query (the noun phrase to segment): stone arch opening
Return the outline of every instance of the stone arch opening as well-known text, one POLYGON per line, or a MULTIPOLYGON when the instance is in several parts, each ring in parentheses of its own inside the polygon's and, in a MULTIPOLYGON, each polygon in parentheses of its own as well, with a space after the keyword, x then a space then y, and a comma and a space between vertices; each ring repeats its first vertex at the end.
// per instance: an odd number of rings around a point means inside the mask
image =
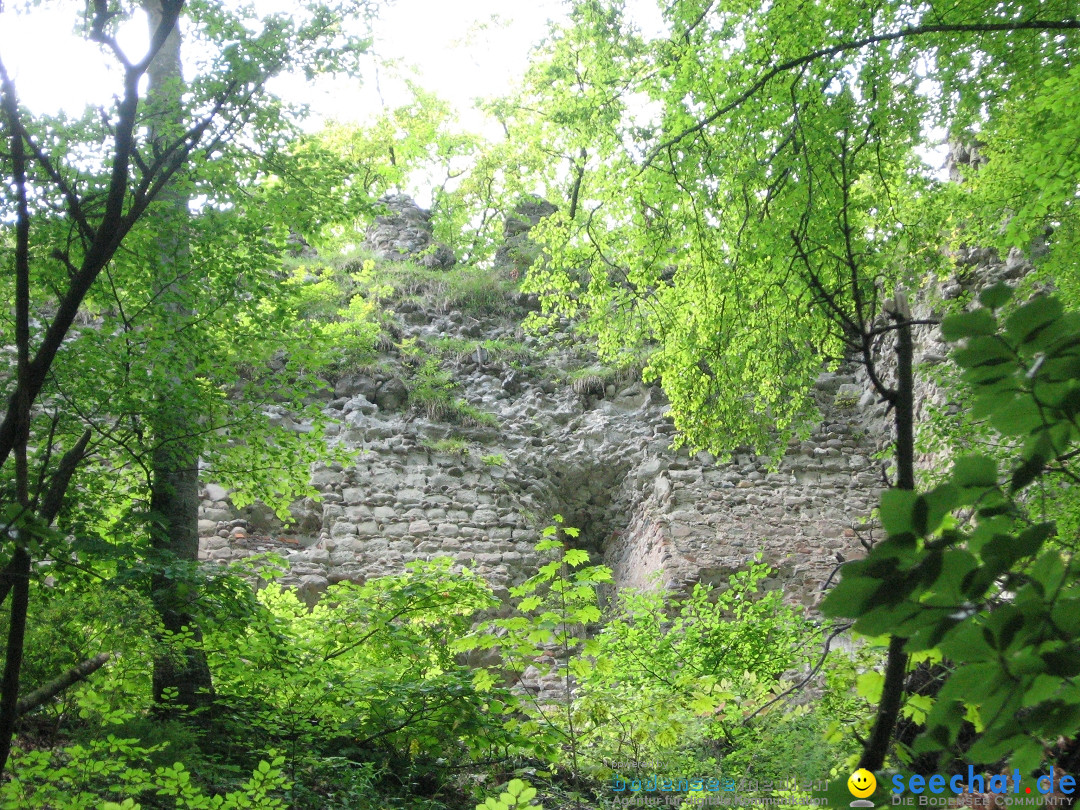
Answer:
MULTIPOLYGON (((549 481, 551 492, 549 501, 551 514, 562 514, 565 525, 580 530, 577 538, 568 538, 570 547, 587 551, 592 565, 606 564, 605 549, 610 540, 626 531, 628 524, 631 504, 626 504, 623 488, 630 465, 617 463, 605 464, 598 462, 570 465, 550 470, 549 481)), ((601 609, 605 608, 614 597, 616 589, 613 584, 599 587, 598 594, 601 609)))

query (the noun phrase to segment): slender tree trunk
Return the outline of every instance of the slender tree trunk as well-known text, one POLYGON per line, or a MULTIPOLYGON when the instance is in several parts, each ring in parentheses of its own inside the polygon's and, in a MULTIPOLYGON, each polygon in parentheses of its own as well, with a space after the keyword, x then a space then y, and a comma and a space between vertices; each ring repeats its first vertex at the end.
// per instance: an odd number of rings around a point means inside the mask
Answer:
POLYGON ((16 197, 15 258, 15 332, 17 356, 17 383, 11 406, 14 416, 15 492, 18 517, 0 528, 14 539, 11 561, 4 573, 4 587, 12 594, 3 672, 0 678, 0 772, 7 765, 17 714, 17 705, 29 604, 29 580, 32 562, 27 550, 28 540, 23 523, 30 518, 29 474, 27 453, 30 425, 30 327, 29 323, 30 287, 30 219, 28 203, 27 153, 18 126, 18 112, 14 89, 5 72, 3 76, 3 108, 9 125, 11 157, 16 197))
MULTIPOLYGON (((175 179, 160 195, 156 215, 157 239, 153 286, 162 328, 177 335, 176 341, 156 359, 154 412, 151 419, 155 444, 152 457, 151 504, 153 546, 180 561, 198 560, 198 444, 196 440, 199 416, 188 390, 191 360, 183 339, 185 322, 193 315, 193 283, 190 277, 188 194, 175 179)), ((171 692, 175 695, 169 704, 191 711, 212 701, 212 682, 205 657, 198 645, 202 638, 186 606, 192 592, 182 599, 174 581, 161 574, 152 583, 154 602, 167 635, 189 633, 190 638, 155 659, 153 682, 154 699, 164 708, 171 692)), ((181 39, 178 22, 148 69, 147 103, 152 137, 168 141, 182 123, 180 108, 183 90, 180 53, 181 39)), ((164 14, 160 0, 143 0, 151 31, 156 30, 164 14)))
MULTIPOLYGON (((898 363, 897 380, 894 403, 896 433, 897 489, 915 489, 914 450, 914 383, 912 361, 913 352, 909 311, 906 306, 900 306, 899 302, 892 315, 898 326, 896 354, 898 363)), ((858 764, 859 768, 875 771, 880 770, 884 763, 902 704, 903 692, 908 656, 903 649, 907 639, 893 635, 890 640, 881 699, 879 703, 877 717, 858 764)))
POLYGON ((18 717, 17 704, 29 603, 29 580, 31 561, 29 554, 21 547, 16 549, 14 569, 11 574, 14 580, 12 584, 12 602, 10 610, 9 627, 5 653, 5 662, 0 689, 0 772, 6 766, 11 747, 15 724, 18 717))

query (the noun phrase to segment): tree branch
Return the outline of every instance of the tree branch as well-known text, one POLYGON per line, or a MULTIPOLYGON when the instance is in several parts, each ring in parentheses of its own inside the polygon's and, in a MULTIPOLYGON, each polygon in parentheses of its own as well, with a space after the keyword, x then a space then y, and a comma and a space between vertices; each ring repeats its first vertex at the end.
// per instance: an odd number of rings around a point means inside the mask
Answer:
MULTIPOLYGON (((124 215, 125 200, 128 192, 130 163, 136 148, 135 131, 139 101, 139 82, 154 55, 158 52, 173 27, 183 6, 182 0, 163 3, 166 12, 162 23, 155 32, 148 54, 139 64, 126 66, 124 93, 117 106, 118 116, 114 137, 113 163, 103 214, 77 273, 72 278, 70 284, 29 365, 25 382, 18 385, 12 395, 0 429, 0 467, 5 463, 16 443, 18 424, 18 404, 20 396, 34 401, 89 289, 137 218, 124 215)), ((6 114, 12 121, 13 145, 22 131, 12 83, 4 78, 4 102, 6 114)), ((208 124, 208 120, 192 130, 201 136, 208 124)), ((95 13, 95 31, 106 22, 95 13)), ((164 179, 161 184, 153 184, 150 198, 164 185, 164 179)), ((104 3, 96 3, 95 12, 103 12, 104 3)))
POLYGON ((24 697, 19 699, 16 706, 16 715, 21 716, 42 705, 71 686, 85 679, 99 669, 113 657, 113 653, 101 653, 91 658, 83 661, 70 669, 52 681, 40 687, 24 697))
POLYGON ((689 136, 702 131, 709 125, 743 104, 751 98, 775 77, 823 58, 873 45, 940 33, 1006 33, 1016 31, 1080 30, 1080 19, 1059 20, 1034 20, 997 23, 933 24, 906 27, 897 31, 865 37, 840 43, 816 50, 773 66, 733 99, 693 125, 686 128, 651 149, 646 155, 641 169, 649 167, 659 154, 671 148, 689 136))
MULTIPOLYGON (((909 312, 905 297, 898 292, 893 300, 890 315, 898 325, 896 354, 898 363, 895 406, 897 489, 915 490, 914 451, 914 406, 912 358, 913 353, 909 312)), ((907 639, 894 634, 890 639, 881 697, 875 722, 857 766, 872 771, 878 771, 884 763, 903 701, 904 685, 908 656, 903 650, 907 639)))
POLYGON ((80 437, 72 448, 65 453, 52 477, 49 488, 43 500, 39 513, 46 524, 52 523, 58 513, 70 481, 78 465, 84 457, 92 434, 91 429, 87 428, 80 437))

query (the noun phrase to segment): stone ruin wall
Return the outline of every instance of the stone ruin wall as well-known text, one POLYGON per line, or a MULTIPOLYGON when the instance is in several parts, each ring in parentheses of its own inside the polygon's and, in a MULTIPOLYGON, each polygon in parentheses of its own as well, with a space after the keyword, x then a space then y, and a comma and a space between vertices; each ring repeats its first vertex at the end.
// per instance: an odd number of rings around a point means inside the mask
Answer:
MULTIPOLYGON (((584 395, 542 373, 523 375, 478 351, 454 370, 464 400, 498 417, 498 428, 456 428, 409 413, 392 354, 384 371, 342 379, 323 401, 335 440, 356 453, 355 465, 316 465, 311 479, 323 498, 294 504, 294 525, 286 530, 264 509, 235 510, 223 489, 208 483, 203 488, 201 556, 224 562, 264 550, 282 553, 290 568, 285 580, 312 603, 329 584, 400 572, 408 561, 447 556, 483 575, 503 597, 507 587, 531 575, 542 561, 533 547, 555 512, 583 530, 578 542, 613 569, 616 585, 684 590, 699 581, 717 586, 759 554, 777 571, 766 587, 782 588, 790 601, 813 606, 840 559, 859 556, 884 479, 883 461, 874 459, 891 438, 891 423, 859 366, 820 376, 814 391, 824 418, 808 440, 790 444, 774 472, 765 458, 738 452, 728 463, 669 449, 674 433, 660 389, 631 381, 584 395), (468 456, 436 451, 430 445, 453 434, 470 440, 468 456)), ((537 365, 577 369, 590 358, 565 327, 540 336, 524 335, 516 318, 497 318, 485 323, 454 313, 413 309, 404 315, 403 333, 422 342, 448 336, 475 340, 518 339, 537 354, 537 365)), ((953 279, 920 292, 914 304, 917 318, 937 315, 942 300, 956 297, 974 285, 1022 275, 1026 264, 1016 255, 1000 261, 985 251, 958 256, 964 282, 953 279)), ((933 327, 916 327, 916 371, 944 363, 946 350, 933 327)), ((943 393, 919 374, 919 408, 945 404, 943 393)), ((378 221, 378 243, 394 243, 392 219, 378 221)), ((413 242, 420 217, 410 210, 403 227, 413 242)), ((895 370, 887 349, 881 361, 886 378, 895 370)), ((927 455, 925 465, 941 461, 927 455)))

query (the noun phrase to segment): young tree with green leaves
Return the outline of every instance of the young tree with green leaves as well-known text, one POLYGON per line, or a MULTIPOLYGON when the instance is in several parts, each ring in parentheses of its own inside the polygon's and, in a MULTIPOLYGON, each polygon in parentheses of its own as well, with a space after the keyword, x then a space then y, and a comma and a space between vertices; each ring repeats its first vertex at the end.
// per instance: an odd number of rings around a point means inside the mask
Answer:
POLYGON ((945 762, 956 759, 989 765, 1005 760, 1027 779, 1041 768, 1056 766, 1074 775, 1080 763, 1080 695, 1074 681, 1080 670, 1078 579, 1075 538, 1058 535, 1055 523, 1047 518, 1045 496, 1025 497, 1054 478, 1080 484, 1075 462, 1080 407, 1079 314, 1065 311, 1058 297, 1037 296, 1018 306, 1008 285, 1000 284, 982 292, 976 309, 949 316, 941 327, 946 338, 960 344, 952 353, 970 397, 972 410, 1016 449, 1005 475, 996 460, 982 453, 959 456, 944 481, 931 489, 886 491, 881 500, 881 520, 887 536, 865 559, 845 565, 840 583, 823 605, 828 613, 855 618, 854 629, 872 636, 886 632, 905 639, 904 652, 941 651, 949 665, 922 734, 907 755, 924 754, 945 762))
POLYGON ((515 172, 506 171, 515 154, 509 144, 493 144, 462 128, 449 103, 409 81, 410 102, 385 111, 365 124, 333 123, 294 142, 273 183, 283 197, 308 200, 314 195, 321 201, 319 206, 298 206, 298 218, 291 224, 322 249, 330 250, 359 241, 362 226, 378 213, 372 202, 387 193, 417 194, 420 189, 430 188, 434 238, 452 248, 461 263, 477 263, 490 257, 502 236, 502 210, 505 200, 522 191, 515 172))
POLYGON ((2 380, 8 405, 0 425, 0 459, 4 490, 3 519, 7 552, 0 595, 12 598, 0 702, 0 768, 6 762, 18 705, 23 636, 36 562, 65 557, 63 533, 49 528, 59 514, 76 469, 90 456, 111 447, 133 448, 148 432, 139 420, 147 415, 105 407, 101 390, 87 384, 100 372, 124 381, 115 405, 128 400, 151 368, 145 353, 163 327, 142 318, 155 299, 142 295, 146 278, 132 273, 125 247, 155 245, 145 253, 161 252, 161 242, 141 223, 168 186, 184 182, 194 195, 205 188, 210 202, 225 200, 252 175, 251 144, 273 148, 287 129, 280 104, 265 90, 268 78, 291 67, 312 72, 350 67, 363 42, 342 28, 342 20, 367 17, 367 3, 307 4, 286 15, 257 15, 253 9, 232 10, 216 3, 187 6, 180 0, 163 0, 154 6, 149 50, 137 60, 125 53, 115 38, 117 26, 140 6, 97 0, 83 19, 83 30, 118 71, 121 81, 114 105, 76 118, 36 115, 23 105, 7 66, 0 62, 0 103, 6 147, 0 154, 6 182, 0 202, 6 225, 0 252, 13 271, 3 283, 16 307, 5 318, 6 342, 16 346, 16 371, 2 380), (177 109, 168 110, 168 127, 162 127, 162 109, 143 95, 143 83, 185 11, 191 41, 201 63, 177 109), (88 297, 100 290, 102 276, 116 305, 98 331, 73 328, 88 297), (100 349, 110 361, 105 367, 81 366, 82 356, 65 348, 75 335, 100 349), (61 380, 78 381, 78 389, 56 388, 61 380))

